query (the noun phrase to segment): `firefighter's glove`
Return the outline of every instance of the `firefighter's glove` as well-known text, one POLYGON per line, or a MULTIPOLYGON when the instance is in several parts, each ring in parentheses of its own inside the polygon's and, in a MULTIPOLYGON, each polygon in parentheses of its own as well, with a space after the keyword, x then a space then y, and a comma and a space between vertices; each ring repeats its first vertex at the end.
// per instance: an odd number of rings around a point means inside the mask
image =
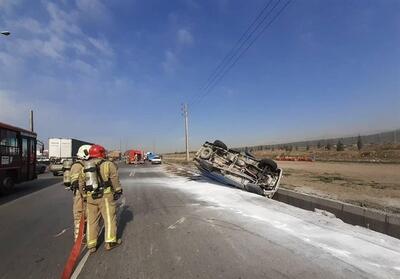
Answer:
POLYGON ((123 192, 121 188, 120 190, 115 191, 113 195, 113 199, 116 200, 118 200, 121 196, 123 192))
POLYGON ((74 182, 70 184, 70 190, 74 192, 74 195, 76 191, 79 190, 79 185, 78 181, 74 181, 74 182))

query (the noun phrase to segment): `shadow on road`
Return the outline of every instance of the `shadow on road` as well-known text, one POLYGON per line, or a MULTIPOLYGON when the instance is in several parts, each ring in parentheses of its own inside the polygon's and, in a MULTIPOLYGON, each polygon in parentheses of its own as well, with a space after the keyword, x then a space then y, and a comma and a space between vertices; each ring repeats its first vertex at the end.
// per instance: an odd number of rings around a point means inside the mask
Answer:
MULTIPOLYGON (((123 206, 120 213, 116 213, 119 215, 117 222, 117 239, 121 239, 124 231, 126 227, 126 225, 134 219, 134 215, 132 211, 128 208, 130 207, 126 205, 124 206, 123 206)), ((105 228, 103 228, 100 233, 98 237, 98 242, 97 247, 101 246, 104 242, 104 240, 105 228)))
POLYGON ((134 216, 133 212, 128 208, 130 207, 125 205, 122 209, 119 220, 118 221, 118 231, 117 229, 118 238, 122 238, 122 236, 127 224, 134 220, 134 216))
POLYGON ((238 188, 227 184, 222 182, 218 181, 215 180, 206 176, 200 175, 192 175, 187 177, 189 181, 195 181, 200 183, 204 183, 213 184, 217 186, 230 188, 237 189, 239 189, 238 188))
POLYGON ((12 193, 0 195, 0 205, 2 205, 9 202, 30 194, 48 187, 58 183, 62 181, 62 179, 61 178, 53 177, 47 177, 45 178, 40 178, 37 180, 26 182, 19 184, 15 185, 15 187, 12 193))

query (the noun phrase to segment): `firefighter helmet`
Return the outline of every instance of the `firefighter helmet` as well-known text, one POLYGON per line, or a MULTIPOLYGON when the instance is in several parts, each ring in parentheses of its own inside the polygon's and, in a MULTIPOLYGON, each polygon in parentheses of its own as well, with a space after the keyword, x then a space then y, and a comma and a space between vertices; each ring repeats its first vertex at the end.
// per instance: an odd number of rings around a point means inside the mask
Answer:
POLYGON ((78 150, 77 154, 76 154, 78 158, 78 159, 85 160, 89 159, 89 151, 91 147, 91 145, 82 145, 78 150))
POLYGON ((106 151, 104 147, 100 145, 92 145, 89 150, 89 158, 105 158, 106 156, 106 151))

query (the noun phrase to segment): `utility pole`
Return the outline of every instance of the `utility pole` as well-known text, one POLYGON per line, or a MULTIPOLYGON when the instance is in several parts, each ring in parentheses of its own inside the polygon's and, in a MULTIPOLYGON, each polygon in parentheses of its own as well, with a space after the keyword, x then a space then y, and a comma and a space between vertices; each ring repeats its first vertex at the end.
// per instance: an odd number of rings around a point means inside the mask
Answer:
POLYGON ((189 162, 189 143, 188 126, 188 108, 187 104, 183 104, 182 108, 184 120, 185 126, 185 138, 186 156, 186 161, 189 162))
POLYGON ((33 110, 30 110, 30 131, 33 132, 34 132, 34 123, 33 114, 33 110))

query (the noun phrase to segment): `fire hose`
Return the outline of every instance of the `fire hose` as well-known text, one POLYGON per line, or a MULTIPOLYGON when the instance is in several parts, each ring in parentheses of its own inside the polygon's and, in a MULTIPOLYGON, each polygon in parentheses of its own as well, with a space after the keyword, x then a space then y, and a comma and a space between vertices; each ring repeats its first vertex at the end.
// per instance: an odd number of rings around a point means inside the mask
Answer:
POLYGON ((70 253, 67 261, 64 267, 63 273, 62 274, 61 279, 69 279, 71 276, 76 264, 80 254, 82 246, 84 230, 85 218, 84 214, 81 215, 81 216, 78 235, 70 253))

